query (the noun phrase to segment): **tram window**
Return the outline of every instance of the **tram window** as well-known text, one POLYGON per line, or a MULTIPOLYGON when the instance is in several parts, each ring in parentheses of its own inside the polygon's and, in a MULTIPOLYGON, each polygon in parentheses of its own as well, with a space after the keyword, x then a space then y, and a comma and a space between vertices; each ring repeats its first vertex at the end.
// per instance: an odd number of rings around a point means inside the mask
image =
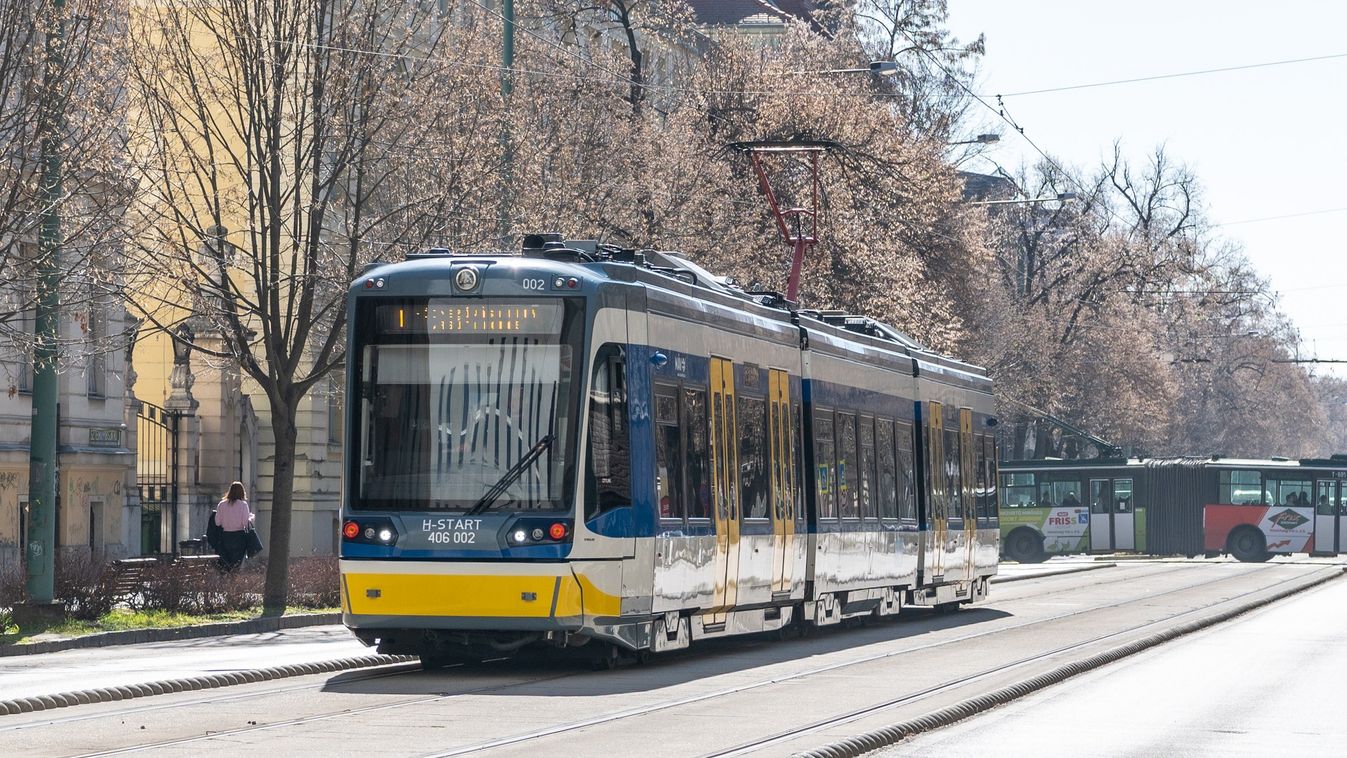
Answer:
POLYGON ((1002 503, 1006 508, 1037 507, 1037 494, 1036 475, 1032 473, 1004 473, 1001 477, 1003 499, 1002 503))
POLYGON ((1311 498, 1312 482, 1308 480, 1273 480, 1268 482, 1268 487, 1274 497, 1272 504, 1291 507, 1310 507, 1312 503, 1311 498))
POLYGON ((740 492, 744 518, 769 519, 770 479, 767 464, 767 416, 765 400, 740 395, 738 399, 739 465, 741 482, 740 492))
POLYGON ((1219 477, 1219 502, 1226 504, 1244 504, 1255 505, 1264 503, 1265 497, 1261 473, 1257 471, 1245 470, 1222 470, 1219 477))
POLYGON ((859 421, 859 451, 860 477, 859 496, 861 517, 868 519, 877 519, 876 469, 875 450, 875 420, 871 417, 861 417, 859 421))
POLYGON ((847 519, 857 519, 860 515, 858 498, 859 484, 859 471, 857 447, 856 418, 853 414, 839 413, 837 417, 837 427, 838 510, 841 517, 847 519))
POLYGON ((878 473, 877 497, 880 517, 886 519, 896 519, 898 515, 898 474, 896 464, 894 442, 894 421, 882 418, 877 420, 876 433, 876 442, 878 473))
POLYGON ((684 389, 682 396, 682 422, 686 432, 687 453, 685 470, 687 487, 686 492, 687 518, 709 518, 711 495, 710 489, 709 440, 707 428, 707 394, 705 390, 695 389, 684 389))
POLYGON ((802 430, 803 422, 800 405, 797 403, 792 406, 789 431, 792 441, 791 460, 792 470, 794 514, 798 514, 804 503, 804 491, 806 474, 803 462, 804 449, 802 441, 802 430))
POLYGON ((625 378, 625 351, 620 345, 604 345, 597 353, 589 400, 589 453, 587 469, 586 519, 592 518, 606 511, 631 505, 630 459, 625 378))
POLYGON ((944 433, 944 461, 945 491, 947 499, 947 513, 962 515, 963 511, 962 502, 962 466, 961 435, 956 431, 946 429, 944 433))
POLYGON ((976 435, 974 439, 974 451, 975 483, 974 496, 976 500, 976 514, 979 519, 989 519, 992 515, 992 510, 989 506, 992 492, 988 463, 989 438, 983 435, 976 435))
POLYGON ((913 520, 917 519, 917 505, 913 485, 914 480, 913 427, 909 422, 897 422, 895 437, 897 448, 897 466, 896 470, 898 482, 898 510, 900 518, 913 520))
POLYGON ((820 518, 834 519, 837 515, 833 496, 835 488, 834 465, 835 442, 833 435, 833 416, 831 411, 821 410, 816 411, 814 428, 815 436, 815 470, 817 493, 818 514, 820 518))
POLYGON ((677 390, 671 388, 657 387, 655 391, 656 497, 661 518, 681 519, 685 516, 684 497, 682 441, 678 418, 677 390))

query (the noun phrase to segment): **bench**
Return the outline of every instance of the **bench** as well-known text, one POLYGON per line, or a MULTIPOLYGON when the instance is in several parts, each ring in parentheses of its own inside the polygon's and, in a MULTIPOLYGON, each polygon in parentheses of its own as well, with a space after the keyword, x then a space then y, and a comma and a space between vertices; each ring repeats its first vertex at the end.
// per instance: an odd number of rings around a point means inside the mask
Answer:
POLYGON ((217 570, 218 555, 196 555, 192 556, 127 558, 112 562, 111 592, 118 601, 129 601, 142 594, 151 581, 163 580, 168 573, 176 580, 188 582, 217 570))

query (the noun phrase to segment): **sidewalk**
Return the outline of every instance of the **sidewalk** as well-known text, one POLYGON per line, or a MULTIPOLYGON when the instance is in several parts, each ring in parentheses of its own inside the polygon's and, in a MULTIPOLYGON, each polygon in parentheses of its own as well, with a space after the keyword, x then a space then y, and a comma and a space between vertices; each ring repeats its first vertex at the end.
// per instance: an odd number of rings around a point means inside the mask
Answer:
POLYGON ((0 658, 0 700, 135 684, 372 655, 374 651, 364 646, 340 624, 257 633, 93 648, 0 658))

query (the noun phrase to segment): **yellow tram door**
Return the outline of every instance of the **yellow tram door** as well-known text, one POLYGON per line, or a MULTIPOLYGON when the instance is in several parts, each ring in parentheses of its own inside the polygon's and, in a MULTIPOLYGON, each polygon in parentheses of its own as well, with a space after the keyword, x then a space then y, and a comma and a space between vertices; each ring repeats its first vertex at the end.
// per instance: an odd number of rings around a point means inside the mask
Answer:
POLYGON ((715 585, 713 607, 708 624, 724 624, 728 618, 727 611, 736 603, 740 530, 739 525, 737 438, 733 364, 727 359, 712 357, 710 367, 711 411, 711 450, 714 492, 713 515, 716 531, 716 548, 714 564, 715 585))
POLYGON ((972 410, 968 408, 960 408, 959 454, 961 499, 964 531, 963 538, 965 550, 963 556, 965 577, 971 577, 974 571, 977 542, 978 515, 977 510, 978 493, 976 489, 975 453, 972 410))
POLYGON ((773 574, 772 591, 774 599, 779 595, 789 595, 792 587, 796 504, 794 500, 793 435, 788 373, 782 370, 772 369, 769 376, 769 424, 772 485, 773 557, 773 574))
POLYGON ((947 490, 944 443, 944 425, 942 404, 929 401, 926 425, 926 446, 928 493, 927 503, 928 535, 926 555, 926 580, 942 577, 945 570, 945 559, 948 543, 947 490))

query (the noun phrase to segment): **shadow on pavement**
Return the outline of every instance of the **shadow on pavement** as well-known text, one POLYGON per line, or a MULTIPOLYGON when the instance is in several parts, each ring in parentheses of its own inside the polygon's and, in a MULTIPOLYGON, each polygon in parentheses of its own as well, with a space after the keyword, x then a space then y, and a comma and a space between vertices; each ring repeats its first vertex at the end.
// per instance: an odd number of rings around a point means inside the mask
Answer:
POLYGON ((524 652, 514 657, 432 671, 416 671, 393 675, 372 676, 367 672, 349 672, 330 678, 323 688, 324 692, 353 694, 422 695, 477 694, 519 696, 587 697, 654 690, 720 675, 902 639, 917 640, 932 632, 982 624, 1013 615, 991 607, 967 608, 954 613, 939 613, 926 609, 904 609, 901 619, 870 622, 864 626, 817 629, 804 638, 794 637, 780 640, 763 634, 697 643, 688 650, 658 655, 645 665, 627 665, 611 671, 592 671, 590 652, 584 648, 568 651, 543 649, 524 652))

